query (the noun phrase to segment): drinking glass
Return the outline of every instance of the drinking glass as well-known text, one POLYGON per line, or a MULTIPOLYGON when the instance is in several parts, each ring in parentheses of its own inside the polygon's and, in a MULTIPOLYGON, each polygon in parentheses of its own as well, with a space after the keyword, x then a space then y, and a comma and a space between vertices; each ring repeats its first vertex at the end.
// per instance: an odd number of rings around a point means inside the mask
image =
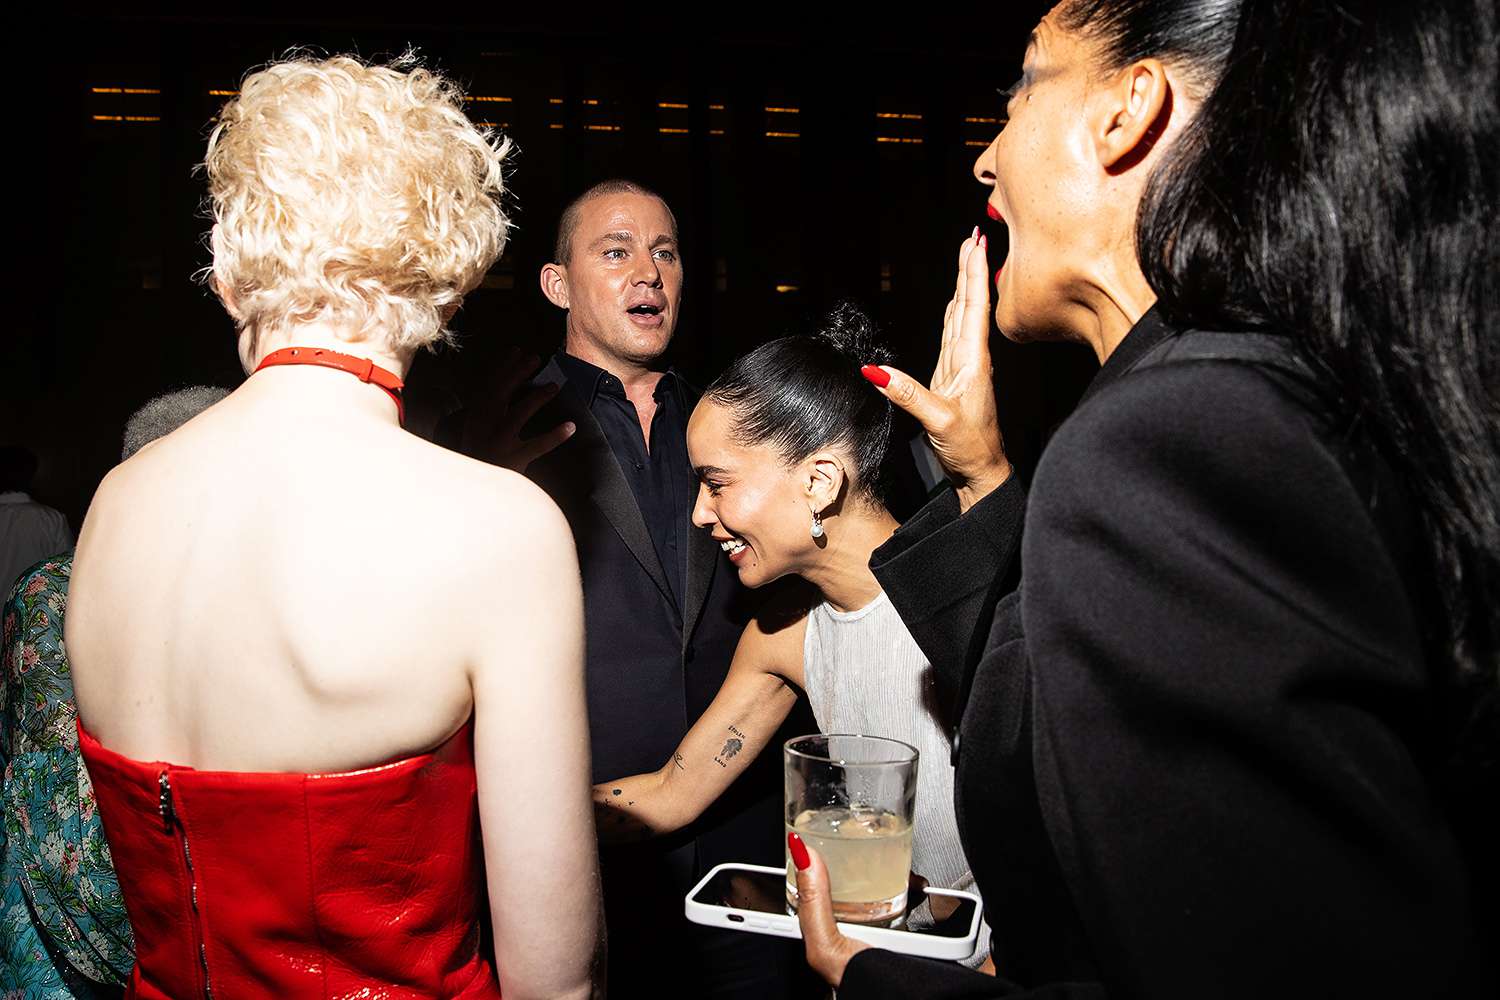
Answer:
MULTIPOLYGON (((911 861, 912 830, 919 752, 908 744, 888 738, 847 734, 821 734, 794 738, 784 745, 784 821, 788 832, 796 832, 807 845, 819 852, 828 868, 835 918, 842 921, 890 926, 904 918, 911 861)), ((797 905, 795 870, 788 851, 786 889, 788 905, 793 912, 797 905)))

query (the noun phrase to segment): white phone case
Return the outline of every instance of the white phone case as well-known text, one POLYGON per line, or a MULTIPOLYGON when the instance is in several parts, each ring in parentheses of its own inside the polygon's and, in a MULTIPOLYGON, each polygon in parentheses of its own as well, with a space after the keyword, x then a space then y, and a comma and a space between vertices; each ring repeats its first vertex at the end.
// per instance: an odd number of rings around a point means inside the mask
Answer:
MULTIPOLYGON (((848 937, 888 950, 930 958, 960 961, 973 955, 982 917, 982 903, 977 895, 959 890, 927 888, 928 895, 952 896, 973 901, 975 906, 971 922, 964 937, 948 937, 839 922, 836 926, 848 937)), ((732 863, 715 865, 685 897, 685 916, 692 922, 703 925, 795 939, 800 939, 800 926, 794 914, 776 914, 697 902, 694 897, 723 869, 785 875, 785 870, 777 867, 732 863)))

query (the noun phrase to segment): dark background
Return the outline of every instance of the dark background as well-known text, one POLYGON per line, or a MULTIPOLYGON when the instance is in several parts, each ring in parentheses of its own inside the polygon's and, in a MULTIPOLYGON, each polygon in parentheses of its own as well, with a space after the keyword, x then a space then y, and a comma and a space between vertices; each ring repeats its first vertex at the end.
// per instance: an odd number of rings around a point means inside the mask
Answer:
MULTIPOLYGON (((33 496, 66 512, 76 530, 99 479, 117 460, 124 421, 151 396, 194 382, 235 386, 241 380, 231 323, 194 274, 208 263, 202 177, 195 173, 215 111, 247 71, 298 46, 382 58, 416 47, 427 65, 458 79, 471 96, 470 115, 512 136, 509 207, 517 224, 504 255, 453 321, 461 346, 419 357, 409 377, 409 427, 427 436, 439 418, 494 385, 503 348, 514 343, 549 352, 560 339, 563 317, 540 297, 535 274, 549 256, 556 216, 572 195, 605 176, 628 175, 662 192, 679 216, 686 269, 685 302, 672 359, 701 385, 734 357, 771 337, 806 329, 838 298, 851 298, 875 316, 905 369, 924 378, 931 371, 960 242, 977 223, 990 235, 992 264, 1002 259, 1005 227, 988 221, 972 162, 997 131, 1002 89, 1015 78, 1036 10, 1024 3, 959 24, 924 23, 917 8, 892 21, 864 8, 865 26, 759 16, 724 28, 701 29, 653 10, 458 16, 442 23, 369 17, 68 17, 11 38, 20 58, 11 91, 11 241, 16 260, 0 375, 0 442, 27 444, 42 460, 33 496)), ((1047 431, 1067 414, 1095 366, 1090 352, 1060 345, 1017 346, 995 336, 996 377, 1006 444, 1023 471, 1033 465, 1047 431)))

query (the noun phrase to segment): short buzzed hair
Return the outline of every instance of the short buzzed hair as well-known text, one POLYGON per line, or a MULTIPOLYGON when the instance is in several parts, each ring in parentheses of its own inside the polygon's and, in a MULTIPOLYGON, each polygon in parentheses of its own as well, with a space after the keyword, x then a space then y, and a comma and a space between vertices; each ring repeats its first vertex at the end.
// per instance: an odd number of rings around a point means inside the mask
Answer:
POLYGON ((122 461, 129 458, 146 445, 172 432, 206 409, 229 395, 229 390, 211 386, 192 386, 153 398, 132 415, 126 424, 122 453, 122 461))
POLYGON ((634 181, 623 178, 610 178, 595 184, 573 199, 565 208, 559 218, 554 249, 553 263, 568 265, 571 256, 573 236, 576 230, 583 204, 596 197, 620 194, 634 194, 639 196, 657 198, 665 208, 671 224, 673 237, 678 238, 677 220, 665 198, 656 192, 634 181))

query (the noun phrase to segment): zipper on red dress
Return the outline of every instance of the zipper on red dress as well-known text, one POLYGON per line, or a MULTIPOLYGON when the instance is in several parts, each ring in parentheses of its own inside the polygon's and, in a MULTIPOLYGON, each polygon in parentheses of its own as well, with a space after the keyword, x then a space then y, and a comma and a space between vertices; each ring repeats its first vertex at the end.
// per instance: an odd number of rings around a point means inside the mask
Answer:
POLYGON ((175 812, 168 770, 162 770, 159 775, 159 806, 167 831, 175 834, 178 838, 183 854, 189 881, 194 938, 197 945, 203 982, 203 995, 206 1000, 212 1000, 206 951, 205 937, 198 905, 196 882, 186 831, 175 812))

